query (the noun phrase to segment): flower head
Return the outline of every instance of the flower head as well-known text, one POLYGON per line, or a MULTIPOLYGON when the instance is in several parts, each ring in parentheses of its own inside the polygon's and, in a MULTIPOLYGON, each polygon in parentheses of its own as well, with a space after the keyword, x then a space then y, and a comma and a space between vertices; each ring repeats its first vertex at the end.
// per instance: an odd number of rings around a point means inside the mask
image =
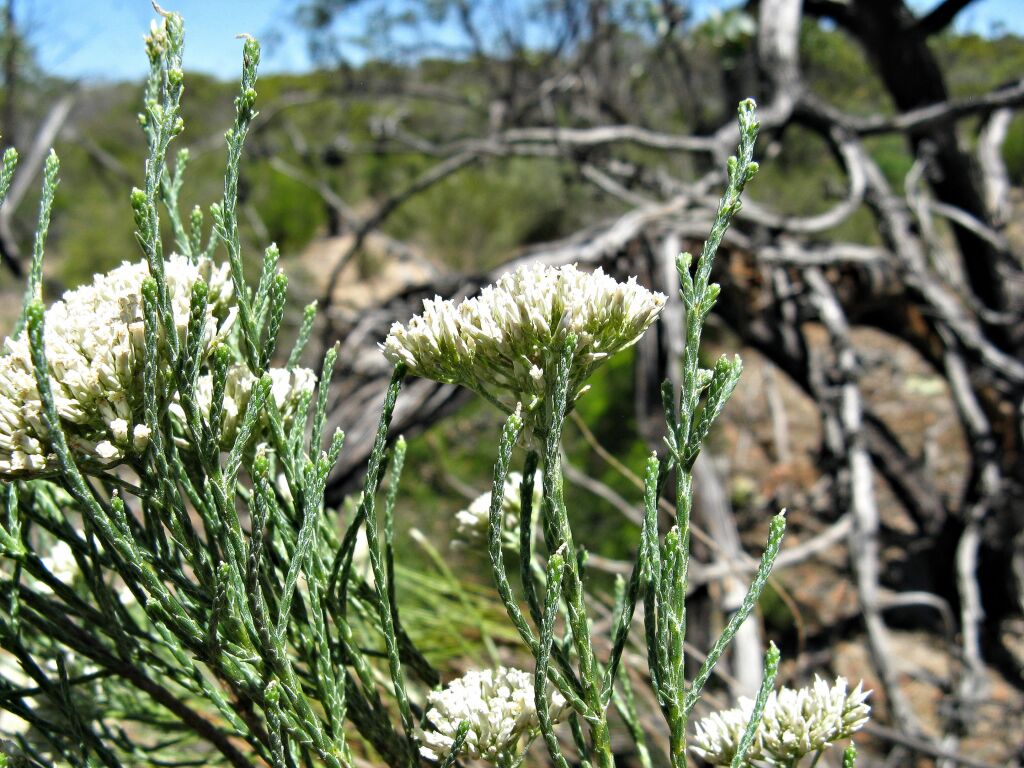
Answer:
MULTIPOLYGON (((146 262, 127 263, 96 277, 92 283, 70 291, 45 312, 44 336, 52 393, 71 449, 81 459, 110 465, 128 454, 145 449, 149 430, 135 420, 141 415, 144 338, 142 283, 150 275, 146 262)), ((8 477, 44 474, 57 466, 43 418, 27 335, 4 342, 4 353, 0 360, 0 475, 8 477)), ((207 260, 196 263, 174 254, 165 263, 165 277, 178 336, 183 339, 188 325, 192 287, 202 277, 209 289, 202 343, 203 352, 230 327, 234 311, 228 307, 232 286, 226 265, 219 268, 207 260)))
MULTIPOLYGON (((246 365, 240 364, 229 368, 226 378, 221 420, 221 447, 227 449, 233 444, 240 424, 257 380, 246 365)), ((311 394, 316 384, 316 374, 310 369, 296 367, 291 369, 271 368, 268 372, 271 378, 270 396, 282 416, 285 426, 289 426, 302 396, 311 394)), ((204 415, 209 417, 213 396, 213 380, 210 374, 198 377, 195 388, 197 404, 204 415)), ((185 412, 180 403, 175 401, 170 407, 169 411, 181 421, 185 421, 185 412)), ((263 414, 260 421, 265 421, 267 417, 263 414)))
MULTIPOLYGON (((470 544, 482 542, 486 537, 489 526, 489 517, 492 493, 488 491, 472 501, 468 507, 456 513, 456 535, 458 541, 470 544)), ((505 531, 517 531, 522 510, 520 489, 524 479, 519 472, 511 472, 506 478, 502 503, 505 531)), ((539 511, 543 495, 541 474, 537 472, 534 478, 532 510, 535 514, 539 511)))
POLYGON ((575 336, 576 344, 570 374, 568 398, 570 403, 584 391, 586 378, 608 357, 635 344, 665 306, 665 296, 638 285, 634 277, 622 284, 598 269, 592 273, 581 272, 573 265, 550 267, 536 263, 506 274, 478 295, 458 304, 438 298, 424 301, 424 311, 405 325, 395 322, 381 348, 391 363, 404 363, 412 374, 446 383, 460 384, 483 394, 511 412, 519 402, 529 413, 542 401, 553 384, 556 365, 568 336, 575 336))
POLYGON ((770 696, 759 733, 762 751, 778 762, 783 763, 829 746, 839 739, 847 737, 864 725, 868 719, 870 708, 865 702, 869 692, 864 692, 860 683, 853 692, 847 692, 847 679, 840 677, 832 687, 820 677, 816 677, 812 686, 796 690, 784 688, 770 696))
MULTIPOLYGON (((441 761, 450 754, 459 725, 467 720, 470 726, 461 756, 471 759, 482 759, 492 763, 506 763, 522 751, 522 739, 538 728, 539 724, 535 703, 533 676, 521 670, 500 667, 494 670, 472 671, 450 683, 445 690, 429 693, 427 719, 433 729, 423 732, 421 753, 430 760, 441 761)), ((552 692, 550 708, 552 719, 558 721, 568 705, 560 694, 552 692)))
POLYGON ((745 697, 740 697, 738 707, 713 713, 696 724, 696 732, 692 747, 704 760, 713 765, 731 765, 752 712, 754 701, 745 697))
MULTIPOLYGON (((850 692, 845 678, 839 677, 832 686, 817 676, 812 686, 798 689, 783 688, 770 694, 748 755, 749 759, 763 761, 773 765, 790 765, 805 755, 825 749, 840 739, 848 738, 869 720, 870 706, 865 703, 870 691, 864 691, 861 682, 850 692)), ((712 765, 730 765, 753 709, 753 701, 740 697, 738 707, 713 714, 698 722, 692 748, 712 765)))

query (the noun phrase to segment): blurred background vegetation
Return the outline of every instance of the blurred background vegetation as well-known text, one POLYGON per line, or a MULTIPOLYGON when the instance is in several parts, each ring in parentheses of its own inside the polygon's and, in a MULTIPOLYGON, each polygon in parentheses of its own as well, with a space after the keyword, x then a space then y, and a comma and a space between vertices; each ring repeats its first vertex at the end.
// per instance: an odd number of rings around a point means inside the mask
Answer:
MULTIPOLYGON (((293 277, 303 273, 302 254, 312 241, 336 233, 338 226, 317 190, 281 172, 275 162, 298 167, 315 165, 315 178, 339 192, 356 211, 408 182, 430 162, 421 152, 379 148, 388 124, 400 119, 405 130, 428 139, 450 138, 454 119, 462 136, 475 136, 486 128, 485 103, 476 112, 466 107, 487 94, 479 66, 460 58, 433 58, 431 54, 408 62, 368 58, 379 48, 370 44, 358 65, 320 55, 319 68, 304 74, 264 74, 259 84, 262 119, 248 148, 243 191, 243 231, 253 254, 269 241, 277 242, 285 259, 294 261, 293 277), (434 88, 461 98, 461 104, 447 108, 431 97, 434 88)), ((137 121, 143 83, 68 79, 52 75, 39 65, 38 47, 76 44, 52 39, 51 29, 22 28, 14 15, 15 27, 2 30, 5 78, 16 77, 15 92, 1 91, 4 140, 25 149, 56 100, 70 92, 75 96, 72 111, 54 143, 62 162, 62 185, 57 198, 48 256, 51 297, 137 253, 127 199, 127 185, 140 179, 144 145, 137 121)), ((480 271, 504 262, 524 246, 563 237, 615 211, 567 163, 504 159, 456 175, 412 199, 381 226, 388 235, 417 244, 432 261, 459 271, 480 271)), ((658 113, 661 130, 696 133, 726 121, 734 103, 755 89, 753 21, 749 13, 726 7, 682 22, 694 92, 688 101, 666 91, 660 71, 630 71, 629 89, 645 113, 658 113)), ((850 114, 891 116, 894 107, 867 60, 847 33, 807 18, 801 33, 801 57, 809 89, 850 114)), ((220 195, 223 150, 222 133, 230 119, 235 83, 190 71, 184 113, 187 130, 180 140, 192 153, 183 204, 207 206, 220 195)), ((805 214, 824 210, 845 179, 823 142, 796 129, 764 167, 751 196, 773 202, 781 211, 805 214)), ((1024 37, 995 28, 993 35, 950 29, 930 40, 952 96, 976 95, 1012 80, 1024 72, 1024 37)), ((914 158, 899 135, 872 139, 871 150, 893 184, 900 186, 914 158)), ((1024 116, 1015 118, 1003 151, 1013 182, 1024 180, 1024 116)), ((279 22, 307 35, 314 52, 325 46, 305 13, 281 6, 279 22)), ((15 241, 26 244, 35 226, 35 189, 13 215, 15 241)), ((853 218, 837 235, 868 244, 877 239, 871 223, 853 218)), ((135 58, 144 66, 140 27, 132 37, 116 40, 117 56, 135 58)), ((7 4, 30 22, 40 15, 31 1, 7 4)), ((240 48, 233 27, 219 30, 223 48, 240 48)), ((201 63, 209 52, 190 49, 186 60, 201 63)), ((0 272, 5 287, 12 283, 10 272, 0 272)), ((244 13, 235 26, 249 28, 244 13)), ((363 269, 373 270, 372 259, 363 259, 363 269)), ((660 156, 661 162, 689 162, 660 156)))

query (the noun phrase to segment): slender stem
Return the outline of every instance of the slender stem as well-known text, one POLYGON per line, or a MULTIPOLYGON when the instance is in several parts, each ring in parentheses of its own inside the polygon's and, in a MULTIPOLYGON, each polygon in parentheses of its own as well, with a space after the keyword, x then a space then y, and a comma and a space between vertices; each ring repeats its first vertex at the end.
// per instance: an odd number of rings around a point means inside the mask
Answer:
POLYGON ((593 749, 596 754, 597 764, 602 768, 613 768, 614 764, 607 721, 606 710, 602 696, 602 682, 592 645, 584 589, 564 503, 560 450, 544 458, 545 505, 556 518, 554 525, 558 534, 558 548, 564 548, 566 553, 566 570, 565 589, 569 623, 574 645, 579 661, 579 671, 583 689, 583 698, 594 715, 589 722, 593 749))
MULTIPOLYGON (((539 641, 526 619, 512 591, 504 561, 502 529, 504 489, 513 450, 522 433, 523 423, 520 413, 516 410, 506 421, 499 443, 498 457, 495 464, 489 514, 488 550, 496 587, 510 619, 536 659, 540 651, 539 641)), ((591 712, 587 702, 580 698, 569 670, 564 672, 554 667, 549 667, 549 677, 576 712, 590 719, 591 712)))
POLYGON ((613 768, 614 762, 611 747, 601 675, 593 649, 583 583, 563 495, 563 475, 561 465, 561 433, 566 414, 569 377, 577 340, 570 334, 557 362, 555 379, 551 384, 552 394, 546 401, 543 467, 543 481, 544 501, 542 507, 543 525, 546 544, 551 552, 561 551, 565 553, 565 595, 569 625, 574 645, 579 661, 579 670, 583 691, 583 698, 592 713, 588 720, 593 747, 599 768, 613 768))
MULTIPOLYGON (((779 667, 780 653, 776 645, 772 642, 765 656, 762 681, 749 719, 737 749, 733 757, 730 768, 744 768, 748 763, 747 757, 761 723, 768 698, 773 690, 779 667)), ((821 754, 820 750, 814 760, 815 764, 821 754)))
POLYGON ((387 650, 390 674, 405 734, 409 744, 409 765, 416 765, 416 747, 415 724, 407 691, 399 651, 399 645, 391 603, 391 594, 386 571, 384 546, 380 536, 374 496, 379 472, 385 456, 388 431, 395 404, 404 374, 404 366, 396 366, 387 394, 370 459, 369 468, 364 483, 362 509, 365 521, 370 563, 374 575, 379 619, 387 650))

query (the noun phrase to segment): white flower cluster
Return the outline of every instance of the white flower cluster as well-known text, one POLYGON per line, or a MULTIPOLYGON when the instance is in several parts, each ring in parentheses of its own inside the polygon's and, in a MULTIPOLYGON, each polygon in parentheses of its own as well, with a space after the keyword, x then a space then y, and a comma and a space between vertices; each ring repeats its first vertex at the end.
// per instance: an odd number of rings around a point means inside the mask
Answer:
MULTIPOLYGON (((803 756, 828 748, 838 740, 847 738, 866 724, 870 714, 870 706, 865 702, 871 691, 864 691, 861 682, 850 692, 846 678, 839 677, 832 686, 817 675, 812 686, 798 689, 783 688, 770 694, 747 759, 766 762, 771 765, 784 766, 792 765, 803 756)), ((708 763, 718 766, 730 766, 754 707, 753 700, 741 697, 737 708, 714 713, 698 722, 692 748, 708 763)))
MULTIPOLYGON (((221 447, 227 449, 233 444, 240 421, 245 412, 253 388, 257 381, 246 365, 237 365, 229 369, 225 383, 221 428, 221 447)), ((271 396, 287 427, 301 394, 312 392, 316 384, 316 374, 310 369, 297 367, 292 369, 270 368, 271 381, 271 396)), ((196 384, 196 396, 200 410, 208 416, 211 408, 213 392, 212 378, 209 374, 199 377, 196 384)), ((184 422, 186 412, 177 401, 170 406, 171 413, 184 422)))
MULTIPOLYGON (((491 498, 491 492, 486 492, 472 501, 468 507, 456 513, 456 535, 461 543, 474 544, 484 541, 488 535, 491 498)), ((512 472, 506 477, 502 507, 504 515, 504 530, 515 534, 513 538, 518 542, 518 531, 521 512, 521 487, 524 478, 519 472, 512 472)), ((539 515, 543 494, 541 473, 537 472, 534 478, 532 510, 534 516, 539 515)))
MULTIPOLYGON (((135 420, 142 408, 142 364, 144 345, 142 282, 150 274, 146 262, 125 263, 84 286, 67 292, 45 312, 45 341, 51 388, 71 449, 82 458, 106 464, 121 460, 127 453, 143 451, 149 440, 149 428, 135 420)), ((52 470, 57 464, 48 441, 26 333, 15 339, 6 339, 0 363, 0 476, 40 475, 52 470)), ((188 325, 191 290, 200 276, 210 288, 203 342, 204 354, 216 338, 227 332, 235 311, 228 308, 232 287, 227 266, 215 267, 209 260, 195 264, 183 256, 172 255, 165 263, 166 283, 178 334, 183 339, 188 325)))
POLYGON ((491 398, 511 412, 519 402, 529 413, 542 401, 553 383, 554 369, 562 346, 569 333, 578 339, 569 382, 569 403, 583 392, 585 379, 610 355, 634 345, 665 307, 665 296, 638 285, 634 277, 622 284, 599 269, 593 273, 580 272, 574 264, 558 268, 531 264, 504 275, 493 285, 483 288, 479 296, 458 303, 438 298, 424 301, 424 311, 405 325, 395 322, 381 348, 391 363, 405 363, 410 373, 440 382, 464 385, 491 398))
MULTIPOLYGON (((460 723, 468 721, 470 726, 461 757, 484 760, 497 765, 510 764, 521 753, 523 737, 531 735, 539 726, 532 675, 518 669, 499 667, 494 670, 472 671, 450 683, 445 690, 429 693, 427 719, 434 729, 423 732, 421 753, 430 760, 442 761, 449 755, 460 723)), ((566 700, 557 692, 552 692, 550 699, 550 713, 553 721, 560 720, 567 708, 566 700)))
MULTIPOLYGON (((752 711, 754 702, 747 697, 740 697, 738 707, 713 713, 699 721, 696 726, 696 733, 691 748, 711 765, 730 765, 739 745, 752 711)), ((748 755, 752 757, 756 747, 756 740, 748 755)))

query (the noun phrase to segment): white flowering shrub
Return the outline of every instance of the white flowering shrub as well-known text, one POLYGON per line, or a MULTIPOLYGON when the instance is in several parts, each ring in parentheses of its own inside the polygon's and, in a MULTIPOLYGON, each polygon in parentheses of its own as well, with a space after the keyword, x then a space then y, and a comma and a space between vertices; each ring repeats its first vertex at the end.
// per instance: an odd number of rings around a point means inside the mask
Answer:
MULTIPOLYGON (((740 376, 740 360, 724 358, 705 370, 697 358, 703 324, 719 292, 710 279, 712 259, 756 165, 751 161, 757 126, 751 101, 740 105, 740 147, 710 236, 696 264, 687 253, 676 261, 686 320, 682 386, 663 386, 667 450, 646 460, 642 532, 631 576, 619 584, 607 652, 598 652, 590 598, 562 489, 561 434, 566 417, 599 364, 635 343, 660 315, 667 297, 576 265, 522 267, 460 304, 436 298, 406 324, 396 324, 380 346, 394 366, 361 490, 340 513, 324 506, 325 485, 343 447, 343 433, 324 435, 335 350, 326 352, 319 375, 297 365, 311 331, 316 307, 307 307, 293 349, 278 348, 288 286, 274 246, 267 247, 256 283, 246 282, 236 212, 241 149, 255 112, 259 44, 247 38, 234 124, 228 129, 223 199, 183 216, 178 201, 189 156, 183 149, 170 164, 168 150, 181 131, 183 25, 179 16, 164 12, 146 40, 151 69, 140 119, 149 146, 142 183, 129 197, 142 254, 44 307, 42 261, 60 165, 55 154, 48 158, 24 309, 0 356, 0 766, 210 765, 296 767, 384 764, 398 768, 476 760, 508 768, 533 760, 611 768, 613 709, 645 767, 653 758, 622 663, 628 641, 646 652, 648 681, 670 739, 659 764, 684 766, 693 754, 720 765, 793 764, 857 730, 868 716, 863 691, 838 684, 773 693, 779 653, 770 648, 758 698, 700 722, 688 750, 689 721, 715 664, 759 597, 782 541, 784 517, 774 517, 765 551, 746 598, 691 679, 686 680, 686 602, 693 462, 740 376), (495 586, 526 668, 475 669, 449 681, 431 666, 402 620, 395 577, 395 509, 407 444, 389 437, 392 414, 407 374, 467 386, 504 411, 491 490, 457 515, 463 545, 487 548, 495 586), (657 512, 662 496, 676 504, 666 531, 657 512), (517 584, 508 577, 506 559, 519 561, 517 584), (644 633, 632 631, 640 604, 644 633)), ((9 188, 18 155, 9 149, 0 168, 0 200, 9 188)))

